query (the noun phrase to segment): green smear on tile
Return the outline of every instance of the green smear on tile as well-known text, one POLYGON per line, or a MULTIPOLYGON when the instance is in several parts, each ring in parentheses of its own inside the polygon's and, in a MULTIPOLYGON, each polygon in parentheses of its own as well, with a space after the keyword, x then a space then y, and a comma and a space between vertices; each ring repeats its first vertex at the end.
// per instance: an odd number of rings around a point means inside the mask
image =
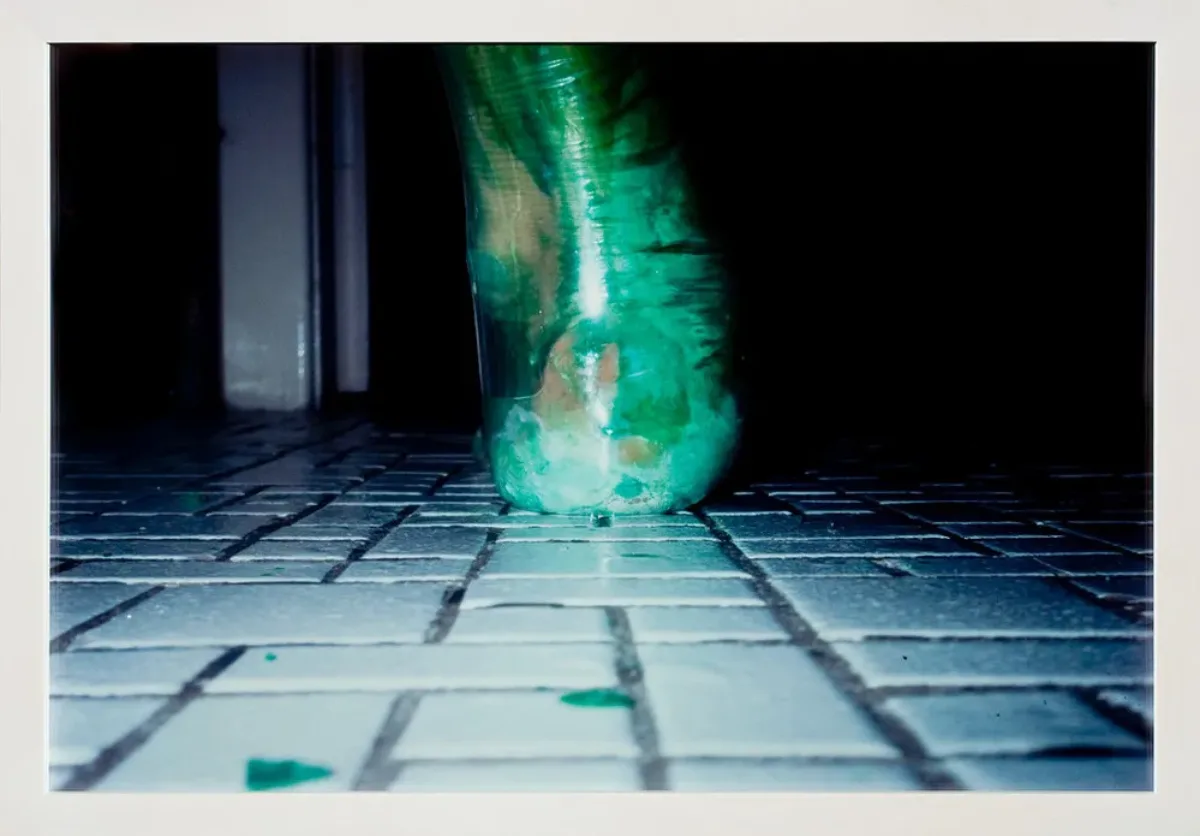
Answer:
POLYGON ((591 689, 593 690, 578 691, 565 694, 560 697, 560 701, 566 704, 581 707, 596 707, 605 708, 609 707, 632 708, 635 700, 618 690, 612 689, 591 689))
POLYGON ((269 652, 265 654, 265 658, 267 662, 275 661, 277 658, 276 654, 269 652))
POLYGON ((248 791, 264 791, 282 788, 329 777, 333 774, 333 770, 319 765, 308 764, 293 760, 273 760, 251 759, 247 761, 245 784, 248 791))

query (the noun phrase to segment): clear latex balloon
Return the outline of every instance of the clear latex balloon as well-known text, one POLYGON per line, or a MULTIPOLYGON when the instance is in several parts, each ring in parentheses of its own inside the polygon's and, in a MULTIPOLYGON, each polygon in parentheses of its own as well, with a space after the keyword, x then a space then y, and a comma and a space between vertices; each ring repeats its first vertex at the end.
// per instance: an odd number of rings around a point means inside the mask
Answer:
POLYGON ((685 170, 632 51, 618 46, 444 46, 442 56, 464 162, 468 216, 468 260, 474 291, 485 409, 483 443, 499 492, 518 508, 554 513, 659 513, 685 507, 702 499, 727 467, 739 434, 738 407, 730 386, 730 328, 726 278, 720 261, 693 216, 685 170))

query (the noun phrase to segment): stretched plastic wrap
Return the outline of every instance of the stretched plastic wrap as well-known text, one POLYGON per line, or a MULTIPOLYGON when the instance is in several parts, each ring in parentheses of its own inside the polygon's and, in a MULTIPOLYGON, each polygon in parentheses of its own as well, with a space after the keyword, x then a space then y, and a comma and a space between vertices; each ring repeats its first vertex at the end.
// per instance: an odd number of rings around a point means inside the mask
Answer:
POLYGON ((740 417, 730 385, 730 327, 726 280, 719 260, 693 216, 685 170, 633 52, 611 46, 445 46, 442 54, 463 157, 468 205, 468 261, 474 291, 485 409, 483 439, 499 493, 519 508, 550 513, 659 513, 686 507, 702 499, 727 467, 737 440, 740 417))

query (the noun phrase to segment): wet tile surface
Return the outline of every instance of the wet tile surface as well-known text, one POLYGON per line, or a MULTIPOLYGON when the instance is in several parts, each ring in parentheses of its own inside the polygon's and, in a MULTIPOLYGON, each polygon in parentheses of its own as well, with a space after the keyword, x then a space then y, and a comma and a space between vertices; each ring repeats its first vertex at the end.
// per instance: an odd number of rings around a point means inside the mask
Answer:
POLYGON ((48 723, 50 730, 49 762, 52 767, 67 767, 85 764, 96 758, 103 749, 113 744, 148 718, 166 702, 161 699, 139 698, 111 699, 95 699, 51 697, 48 723))
POLYGON ((110 621, 80 636, 79 647, 127 648, 295 642, 363 643, 418 640, 438 609, 442 588, 431 584, 367 584, 320 586, 313 584, 260 585, 216 584, 180 586, 168 589, 127 613, 125 617, 110 621))
POLYGON ((307 792, 342 791, 351 789, 359 766, 388 710, 393 698, 378 694, 231 696, 227 697, 202 697, 166 723, 154 736, 108 774, 96 787, 97 791, 138 792, 238 792, 247 790, 248 764, 251 760, 292 761, 329 771, 329 776, 279 789, 307 792))
POLYGON ((639 790, 641 785, 636 763, 629 759, 590 760, 572 758, 568 760, 535 760, 413 761, 405 762, 396 781, 388 789, 397 792, 484 792, 527 791, 532 786, 546 792, 622 792, 639 790))
POLYGON ((50 691, 52 695, 104 697, 120 696, 171 695, 180 691, 185 684, 221 655, 222 650, 208 648, 204 649, 141 649, 125 651, 96 651, 80 650, 50 655, 50 691))
POLYGON ((397 759, 454 759, 592 757, 635 758, 639 752, 632 733, 627 708, 593 709, 566 704, 554 694, 545 693, 519 694, 434 694, 422 698, 407 730, 392 754, 397 759))
POLYGON ((919 789, 920 785, 905 767, 899 764, 865 763, 821 763, 779 760, 747 760, 714 759, 710 760, 681 760, 670 763, 670 775, 673 788, 680 791, 693 792, 899 792, 919 789))
POLYGON ((139 560, 108 559, 86 563, 56 575, 56 582, 66 583, 103 581, 137 584, 206 584, 229 583, 317 582, 329 568, 328 564, 308 561, 252 562, 222 562, 139 560))
POLYGON ((929 776, 973 790, 1142 790, 1152 786, 1149 752, 1153 715, 1150 639, 1153 590, 1145 479, 1135 474, 1087 475, 1086 469, 925 475, 912 463, 873 461, 868 454, 704 502, 700 513, 610 521, 539 515, 508 507, 470 455, 470 439, 391 432, 371 425, 285 419, 256 426, 232 426, 161 455, 150 445, 123 456, 105 447, 60 450, 51 590, 51 636, 68 635, 51 647, 51 786, 102 791, 490 791, 900 791, 931 788, 929 776), (131 735, 158 711, 146 734, 131 735))
POLYGON ((788 636, 769 610, 759 607, 639 607, 628 610, 628 619, 636 641, 650 643, 689 643, 711 641, 774 641, 787 640, 788 636))
POLYGON ((832 640, 877 636, 938 638, 951 637, 1045 637, 1130 636, 1146 633, 1115 614, 1036 578, 986 577, 901 577, 884 579, 784 578, 773 582, 794 607, 825 638, 832 640))
POLYGON ((892 757, 897 753, 849 696, 840 691, 809 656, 794 647, 701 646, 643 646, 641 652, 648 692, 655 707, 663 753, 669 757, 726 756, 892 757))
POLYGON ((864 642, 834 642, 833 647, 870 687, 919 687, 923 686, 982 687, 1093 686, 1147 682, 1153 673, 1149 642, 1118 640, 984 640, 975 641, 939 641, 883 640, 864 642))
POLYGON ((966 789, 1002 792, 1044 791, 1070 792, 1087 791, 1113 792, 1122 791, 1148 791, 1154 789, 1152 761, 1137 757, 1107 758, 999 758, 955 759, 948 762, 948 767, 966 789))
POLYGON ((50 597, 50 635, 54 637, 134 598, 152 587, 148 585, 129 585, 121 583, 103 583, 61 584, 56 582, 51 584, 50 597))
POLYGON ((603 643, 572 646, 570 656, 554 645, 499 645, 461 644, 440 646, 417 644, 410 646, 329 647, 292 647, 271 644, 243 656, 206 688, 213 693, 364 691, 394 692, 404 690, 578 688, 607 687, 616 685, 612 664, 613 651, 603 643))
POLYGON ((602 609, 523 607, 504 607, 460 612, 445 641, 450 644, 467 643, 495 644, 500 643, 550 643, 605 642, 610 641, 610 633, 605 615, 602 609))
POLYGON ((899 697, 888 702, 887 708, 915 731, 928 751, 935 756, 986 755, 1031 755, 1065 749, 1085 749, 1092 748, 1137 751, 1144 749, 1144 742, 1103 718, 1074 696, 1062 693, 1033 691, 1024 693, 980 693, 899 697))

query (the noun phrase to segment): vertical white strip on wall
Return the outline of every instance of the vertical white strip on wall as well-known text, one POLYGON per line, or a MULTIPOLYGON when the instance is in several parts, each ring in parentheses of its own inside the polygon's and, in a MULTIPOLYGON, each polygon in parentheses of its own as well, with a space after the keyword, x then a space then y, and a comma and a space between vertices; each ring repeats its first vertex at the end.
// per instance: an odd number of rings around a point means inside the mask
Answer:
POLYGON ((308 114, 306 47, 289 45, 233 45, 218 47, 219 119, 225 134, 221 152, 221 274, 224 390, 228 405, 236 409, 293 410, 310 406, 311 342, 309 327, 311 256, 310 248, 308 114))
POLYGON ((367 216, 362 47, 357 45, 334 47, 333 65, 334 157, 334 189, 336 344, 337 389, 342 392, 364 392, 368 389, 369 355, 367 216))

